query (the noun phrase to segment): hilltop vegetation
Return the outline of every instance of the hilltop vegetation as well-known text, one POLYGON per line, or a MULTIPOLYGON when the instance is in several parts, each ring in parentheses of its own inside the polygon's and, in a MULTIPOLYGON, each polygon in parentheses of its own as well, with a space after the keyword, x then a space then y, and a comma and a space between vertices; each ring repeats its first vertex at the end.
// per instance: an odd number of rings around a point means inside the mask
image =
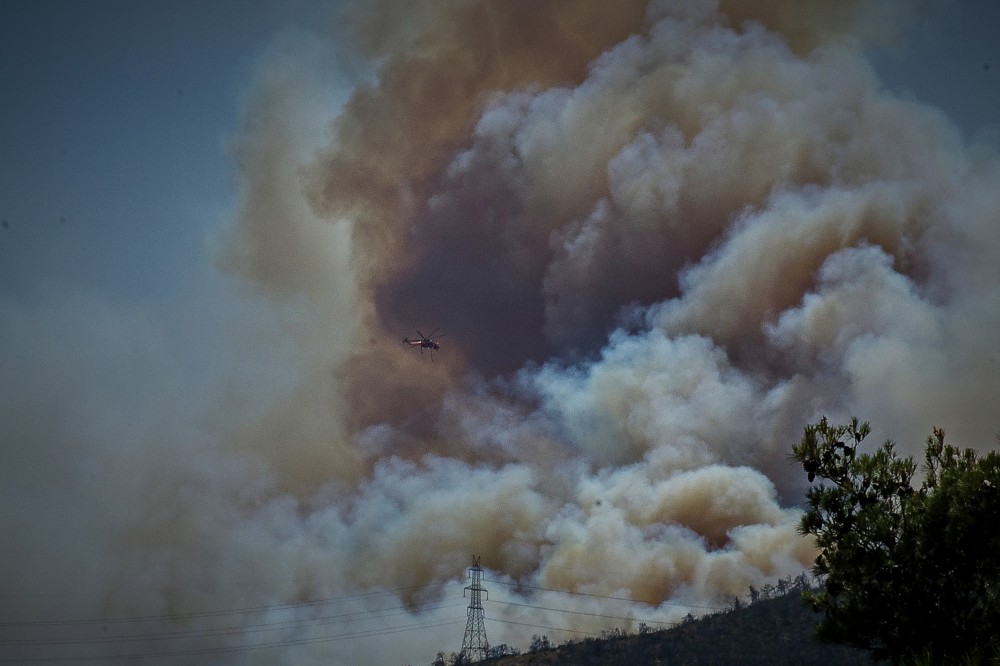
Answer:
POLYGON ((838 664, 871 664, 867 651, 820 643, 815 637, 816 615, 799 594, 793 593, 774 599, 770 599, 724 613, 689 622, 668 630, 601 640, 587 640, 566 645, 551 650, 482 662, 502 666, 523 666, 531 664, 572 664, 576 666, 620 666, 646 664, 722 665, 727 664, 793 665, 800 666, 838 664))

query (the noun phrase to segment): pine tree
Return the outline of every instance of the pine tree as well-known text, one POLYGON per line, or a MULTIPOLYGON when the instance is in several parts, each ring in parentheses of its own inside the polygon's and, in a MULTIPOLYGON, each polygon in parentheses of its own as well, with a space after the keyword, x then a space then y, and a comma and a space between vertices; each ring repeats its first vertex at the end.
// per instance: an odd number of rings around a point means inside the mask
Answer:
POLYGON ((980 458, 974 451, 945 444, 943 431, 936 428, 927 443, 923 484, 914 489, 913 480, 917 467, 911 458, 900 458, 888 441, 870 455, 857 450, 871 428, 854 418, 849 425, 832 426, 824 419, 807 427, 800 443, 793 447, 792 458, 800 462, 810 482, 819 477, 823 482, 807 491, 807 509, 799 526, 802 533, 814 535, 821 550, 813 569, 826 583, 820 591, 805 593, 815 609, 824 614, 819 626, 820 638, 869 650, 898 664, 920 658, 935 663, 973 663, 1000 658, 1000 519, 1000 455, 995 450, 980 458))

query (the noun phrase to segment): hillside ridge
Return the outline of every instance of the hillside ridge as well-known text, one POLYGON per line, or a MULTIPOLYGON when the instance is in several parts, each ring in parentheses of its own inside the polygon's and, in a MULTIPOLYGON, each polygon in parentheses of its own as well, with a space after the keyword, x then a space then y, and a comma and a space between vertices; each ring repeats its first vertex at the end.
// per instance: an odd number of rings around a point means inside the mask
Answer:
POLYGON ((785 595, 760 601, 690 621, 666 630, 602 639, 586 639, 539 651, 488 659, 479 663, 495 666, 560 665, 587 666, 611 666, 668 664, 703 665, 762 665, 817 666, 835 663, 849 666, 873 663, 867 651, 823 643, 816 638, 814 628, 818 618, 797 591, 785 595))

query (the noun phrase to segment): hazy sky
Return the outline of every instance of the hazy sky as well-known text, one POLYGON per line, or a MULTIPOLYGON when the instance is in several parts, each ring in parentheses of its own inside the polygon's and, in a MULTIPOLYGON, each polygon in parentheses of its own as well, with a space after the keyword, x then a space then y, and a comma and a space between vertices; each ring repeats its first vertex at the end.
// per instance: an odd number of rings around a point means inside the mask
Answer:
POLYGON ((134 300, 160 298, 176 289, 184 274, 203 262, 205 235, 216 226, 233 201, 233 168, 225 150, 257 60, 283 26, 309 25, 325 14, 312 3, 261 3, 249 12, 241 3, 5 2, 0 63, 3 94, 2 139, 5 156, 2 175, 2 216, 8 225, 3 250, 3 284, 8 293, 23 296, 46 280, 134 300))
POLYGON ((602 3, 374 2, 348 28, 337 4, 317 2, 14 2, 0 3, 0 496, 0 659, 179 652, 177 664, 207 648, 227 648, 203 663, 429 663, 438 650, 457 651, 465 621, 462 573, 473 551, 482 554, 493 601, 486 611, 491 642, 526 645, 535 632, 563 640, 638 619, 664 623, 723 604, 732 594, 803 570, 813 553, 794 530, 804 481, 787 465, 786 450, 810 417, 857 415, 913 453, 934 424, 978 447, 992 445, 1000 396, 997 149, 1000 144, 1000 9, 991 0, 878 4, 895 10, 887 24, 856 11, 789 11, 795 2, 682 1, 602 3), (440 326, 449 334, 433 360, 399 344, 399 337, 440 326), (33 622, 154 616, 142 642, 112 642, 138 632, 127 623, 48 625, 33 622))
MULTIPOLYGON (((0 46, 0 83, 5 101, 0 108, 0 141, 5 157, 0 166, 0 218, 8 222, 0 249, 0 280, 6 296, 21 298, 48 281, 131 300, 162 297, 178 289, 185 273, 201 268, 206 256, 206 237, 213 236, 232 205, 234 194, 233 166, 226 144, 238 127, 240 109, 259 59, 282 30, 324 31, 334 12, 327 3, 303 0, 253 3, 252 9, 239 2, 88 2, 56 1, 22 2, 4 2, 0 46)), ((898 51, 879 50, 873 55, 886 86, 941 108, 969 136, 996 130, 1000 117, 1000 44, 993 38, 998 12, 989 0, 963 0, 936 11, 918 25, 898 51)), ((347 71, 341 84, 350 85, 355 72, 347 71)))

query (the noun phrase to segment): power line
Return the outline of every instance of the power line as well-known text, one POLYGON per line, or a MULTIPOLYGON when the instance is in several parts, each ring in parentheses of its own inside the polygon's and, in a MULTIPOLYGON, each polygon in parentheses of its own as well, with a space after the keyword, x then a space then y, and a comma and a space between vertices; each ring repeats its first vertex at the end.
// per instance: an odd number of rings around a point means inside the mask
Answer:
MULTIPOLYGON (((64 646, 93 646, 151 641, 190 640, 232 637, 322 624, 360 622, 425 611, 438 611, 461 605, 428 603, 359 610, 315 617, 280 620, 237 626, 77 638, 22 639, 0 640, 0 645, 27 649, 64 646)), ((143 616, 120 616, 100 618, 0 622, 0 627, 21 629, 102 625, 122 625, 132 623, 173 622, 203 618, 214 618, 308 608, 391 595, 418 589, 426 591, 444 587, 452 582, 445 582, 434 585, 415 585, 305 601, 251 606, 237 608, 143 616)), ((460 619, 446 621, 347 631, 338 634, 296 639, 278 640, 236 645, 139 652, 125 654, 93 656, 38 656, 19 658, 0 657, 0 663, 16 663, 144 659, 202 655, 286 647, 372 637, 462 623, 460 619)), ((536 590, 585 597, 651 605, 666 605, 715 610, 711 607, 673 602, 658 602, 619 596, 594 594, 493 580, 487 581, 515 589, 536 590)), ((522 603, 493 600, 496 604, 614 620, 641 621, 636 618, 617 616, 522 603)), ((490 619, 504 624, 593 636, 599 635, 592 632, 494 618, 490 619)), ((669 623, 661 621, 645 621, 650 624, 664 625, 669 623)))
POLYGON ((544 629, 555 631, 593 636, 598 636, 601 634, 579 630, 561 628, 529 623, 519 622, 511 620, 495 619, 491 620, 505 624, 544 629))
MULTIPOLYGON (((0 627, 65 626, 94 624, 107 625, 127 623, 166 621, 245 614, 323 605, 337 602, 391 594, 417 589, 431 590, 445 586, 449 583, 440 583, 435 585, 415 585, 370 592, 298 602, 262 605, 230 609, 141 616, 123 616, 102 618, 22 621, 0 621, 0 627)), ((483 578, 484 581, 518 589, 540 590, 565 594, 646 604, 655 606, 668 605, 717 611, 716 607, 665 601, 655 601, 550 588, 483 578)))
POLYGON ((537 606, 528 604, 493 600, 489 603, 508 605, 562 613, 608 619, 632 621, 645 622, 648 624, 655 624, 671 626, 675 626, 676 623, 658 620, 645 620, 633 617, 615 616, 603 614, 547 607, 537 606))
POLYGON ((0 627, 65 626, 94 624, 107 625, 129 623, 166 621, 245 614, 323 605, 338 602, 397 593, 417 589, 430 590, 444 586, 448 583, 442 583, 428 586, 419 585, 409 586, 374 592, 370 592, 299 602, 291 602, 221 610, 142 616, 125 616, 104 618, 24 621, 0 621, 0 627))
POLYGON ((427 612, 463 606, 464 602, 439 605, 434 606, 435 601, 410 607, 398 606, 315 617, 273 621, 241 626, 145 633, 120 636, 91 638, 25 639, 0 640, 0 645, 7 646, 66 645, 89 645, 149 641, 220 637, 285 629, 309 623, 322 624, 330 624, 337 621, 353 622, 370 619, 380 619, 420 611, 427 612))
POLYGON ((549 588, 538 586, 487 579, 486 582, 494 583, 518 589, 526 589, 547 591, 565 594, 612 600, 624 601, 632 603, 640 603, 655 606, 667 605, 668 606, 677 606, 687 608, 696 608, 706 610, 718 610, 717 607, 666 601, 654 601, 615 596, 586 593, 582 592, 549 588))
POLYGON ((406 625, 384 629, 358 631, 326 636, 233 646, 222 646, 207 648, 109 655, 33 657, 21 658, 0 658, 0 663, 33 663, 67 661, 95 661, 130 660, 154 658, 203 655, 305 645, 358 638, 364 638, 452 625, 462 623, 464 618, 427 624, 406 625))
MULTIPOLYGON (((73 661, 104 661, 178 657, 285 647, 363 638, 457 624, 459 619, 436 622, 343 631, 337 634, 308 638, 267 641, 228 646, 197 647, 158 651, 139 651, 122 654, 91 656, 78 653, 81 647, 149 641, 188 641, 202 639, 224 639, 235 636, 249 637, 253 634, 341 622, 347 624, 388 618, 412 613, 439 611, 464 605, 463 601, 454 603, 427 602, 408 606, 398 605, 311 617, 261 622, 249 625, 122 635, 73 638, 21 639, 0 640, 0 646, 34 652, 47 648, 74 647, 77 655, 8 657, 0 657, 0 663, 23 663, 73 661)), ((0 626, 20 629, 103 625, 233 616, 255 612, 298 609, 378 597, 415 589, 435 589, 448 583, 430 586, 412 586, 308 601, 168 615, 120 617, 86 620, 55 620, 31 622, 7 622, 0 626)))

